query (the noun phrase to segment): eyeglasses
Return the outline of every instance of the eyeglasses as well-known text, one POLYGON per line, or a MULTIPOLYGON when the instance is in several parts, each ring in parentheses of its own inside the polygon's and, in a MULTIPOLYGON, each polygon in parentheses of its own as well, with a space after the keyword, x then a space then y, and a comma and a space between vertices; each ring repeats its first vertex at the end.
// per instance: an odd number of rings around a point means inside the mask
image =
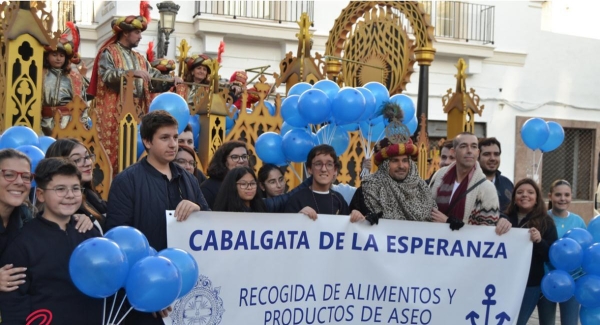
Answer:
POLYGON ((93 164, 95 161, 96 156, 95 154, 92 154, 79 158, 71 160, 75 165, 79 166, 83 166, 85 163, 85 161, 90 160, 93 164))
POLYGON ((6 169, 0 169, 0 171, 2 174, 5 180, 9 182, 14 182, 20 174, 23 183, 31 183, 34 177, 34 174, 29 172, 18 172, 14 170, 6 169))
POLYGON ((256 182, 240 182, 236 183, 240 188, 245 189, 251 189, 256 188, 257 184, 256 182))
POLYGON ((332 162, 325 163, 318 161, 319 162, 315 162, 311 165, 317 169, 322 169, 323 166, 325 166, 327 170, 333 170, 335 166, 336 165, 332 162))
POLYGON ((189 161, 182 158, 178 159, 176 159, 175 162, 180 165, 185 166, 183 165, 188 165, 193 167, 195 168, 197 164, 196 161, 192 160, 189 161))
POLYGON ((233 161, 235 161, 237 162, 241 160, 242 161, 247 161, 249 157, 249 155, 245 154, 243 155, 232 155, 228 157, 233 161))
POLYGON ((47 188, 42 190, 54 191, 57 196, 60 197, 64 197, 69 193, 67 192, 72 191, 73 195, 73 196, 78 197, 82 195, 83 189, 83 188, 79 186, 75 186, 71 188, 69 188, 65 186, 57 186, 56 188, 50 189, 47 188))

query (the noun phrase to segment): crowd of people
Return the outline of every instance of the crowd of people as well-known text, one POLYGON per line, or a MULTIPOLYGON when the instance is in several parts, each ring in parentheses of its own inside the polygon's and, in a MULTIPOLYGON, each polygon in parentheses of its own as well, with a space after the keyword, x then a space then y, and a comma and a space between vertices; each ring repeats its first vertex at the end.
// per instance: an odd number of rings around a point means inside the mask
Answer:
MULTIPOLYGON (((179 135, 177 119, 162 110, 146 113, 148 94, 179 86, 178 90, 189 102, 199 88, 181 84, 182 79, 163 74, 133 49, 138 44, 147 25, 146 17, 128 16, 113 23, 114 36, 105 42, 96 57, 88 94, 95 96, 99 110, 99 134, 114 166, 116 162, 119 90, 123 74, 132 70, 136 78, 134 96, 142 112, 140 134, 147 155, 114 177, 106 202, 94 191, 92 173, 96 156, 77 139, 58 139, 47 151, 46 156, 33 171, 28 157, 12 149, 0 150, 0 297, 0 310, 3 324, 23 324, 30 313, 42 308, 51 309, 56 324, 99 324, 101 320, 101 300, 91 299, 77 290, 70 279, 68 268, 70 253, 82 242, 119 226, 132 226, 141 231, 157 251, 167 248, 166 210, 174 210, 177 221, 184 222, 196 211, 256 212, 265 213, 300 213, 315 221, 322 214, 349 216, 349 222, 362 222, 375 225, 382 219, 446 223, 454 232, 466 225, 495 227, 498 236, 514 228, 528 228, 533 247, 531 268, 516 325, 525 325, 537 304, 540 314, 540 324, 554 324, 556 304, 541 297, 540 283, 549 267, 549 246, 569 229, 586 226, 582 218, 568 211, 571 200, 571 186, 566 180, 557 180, 550 188, 548 208, 538 184, 530 178, 519 180, 516 185, 500 173, 501 143, 495 138, 478 139, 472 133, 462 133, 442 145, 440 168, 428 181, 420 178, 415 160, 418 150, 412 142, 394 143, 385 137, 377 143, 372 161, 378 167, 376 172, 364 177, 359 188, 335 183, 341 166, 335 151, 330 145, 317 145, 309 152, 305 164, 309 177, 298 186, 288 190, 285 180, 285 168, 265 163, 256 173, 245 142, 237 141, 224 142, 214 154, 204 174, 198 166, 193 134, 189 126, 179 135)), ((44 133, 54 126, 50 118, 58 110, 64 118, 60 123, 69 123, 69 116, 60 109, 75 94, 80 94, 85 82, 65 67, 77 52, 65 37, 56 50, 48 50, 45 56, 45 97, 44 133)), ((186 81, 207 85, 210 73, 209 56, 197 55, 186 60, 187 70, 186 81)), ((169 309, 152 314, 132 311, 125 320, 125 324, 161 324, 169 309)), ((577 324, 579 305, 572 299, 559 305, 563 324, 577 324)), ((245 83, 244 75, 235 74, 234 82, 245 83)), ((370 169, 371 160, 363 163, 370 169)))

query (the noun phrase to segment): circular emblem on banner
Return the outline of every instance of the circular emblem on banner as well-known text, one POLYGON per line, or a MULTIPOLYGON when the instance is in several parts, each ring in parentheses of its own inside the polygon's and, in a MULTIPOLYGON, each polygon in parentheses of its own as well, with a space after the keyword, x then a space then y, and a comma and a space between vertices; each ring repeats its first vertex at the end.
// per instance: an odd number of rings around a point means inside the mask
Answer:
POLYGON ((193 289, 185 296, 180 299, 175 303, 173 311, 171 315, 173 325, 195 324, 212 325, 220 324, 222 316, 225 311, 223 307, 223 300, 219 297, 220 291, 220 287, 213 288, 211 280, 204 275, 200 275, 193 289))

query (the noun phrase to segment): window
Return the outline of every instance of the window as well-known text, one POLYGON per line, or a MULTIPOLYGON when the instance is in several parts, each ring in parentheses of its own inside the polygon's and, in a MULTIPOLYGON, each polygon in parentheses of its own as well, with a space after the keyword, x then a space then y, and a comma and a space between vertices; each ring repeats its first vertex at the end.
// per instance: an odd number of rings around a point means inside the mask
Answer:
POLYGON ((563 144, 555 150, 543 155, 542 175, 542 192, 545 196, 549 191, 550 186, 556 179, 566 179, 572 186, 572 200, 593 200, 595 189, 594 172, 594 158, 596 130, 590 129, 565 128, 565 138, 563 144))

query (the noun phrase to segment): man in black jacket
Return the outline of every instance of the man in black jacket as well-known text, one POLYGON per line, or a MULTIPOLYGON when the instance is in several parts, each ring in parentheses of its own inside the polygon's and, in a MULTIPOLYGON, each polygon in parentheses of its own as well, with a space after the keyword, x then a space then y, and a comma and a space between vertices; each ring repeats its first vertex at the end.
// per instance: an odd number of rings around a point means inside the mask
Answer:
MULTIPOLYGON (((148 155, 116 176, 112 183, 109 195, 106 223, 107 231, 115 227, 125 225, 134 227, 141 231, 147 238, 150 245, 158 251, 167 248, 166 210, 175 210, 175 216, 178 221, 185 221, 193 212, 210 210, 203 196, 195 177, 173 162, 176 156, 178 148, 178 124, 176 119, 165 111, 154 111, 149 113, 142 118, 140 133, 148 155)), ((163 324, 162 319, 154 317, 150 314, 131 311, 126 320, 126 324, 163 324)), ((161 312, 161 316, 166 316, 166 312, 161 312)))
POLYGON ((480 153, 478 160, 481 168, 487 179, 495 185, 498 195, 501 213, 505 213, 506 208, 508 207, 514 186, 511 180, 504 176, 503 177, 498 169, 501 161, 501 146, 498 140, 493 137, 485 138, 480 139, 478 145, 480 153))

